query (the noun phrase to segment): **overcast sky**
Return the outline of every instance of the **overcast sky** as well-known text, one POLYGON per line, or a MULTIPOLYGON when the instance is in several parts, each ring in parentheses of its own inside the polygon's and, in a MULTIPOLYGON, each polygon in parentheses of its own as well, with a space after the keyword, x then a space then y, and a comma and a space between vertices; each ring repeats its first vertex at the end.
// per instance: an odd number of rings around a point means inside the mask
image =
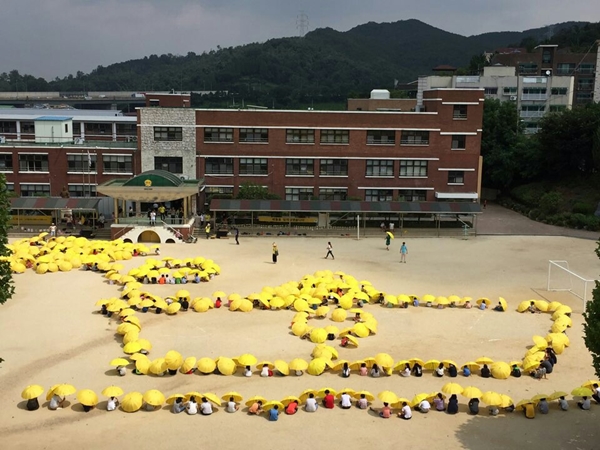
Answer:
POLYGON ((519 31, 565 21, 600 21, 600 7, 597 0, 580 0, 569 2, 562 0, 419 0, 111 0, 2 0, 0 11, 0 73, 16 69, 23 73, 52 78, 82 70, 86 73, 98 66, 162 53, 185 54, 190 51, 198 53, 210 49, 266 40, 270 38, 297 35, 296 22, 300 10, 306 11, 310 29, 329 27, 343 31, 368 21, 387 22, 415 18, 445 30, 465 35, 479 34, 490 31, 519 31))

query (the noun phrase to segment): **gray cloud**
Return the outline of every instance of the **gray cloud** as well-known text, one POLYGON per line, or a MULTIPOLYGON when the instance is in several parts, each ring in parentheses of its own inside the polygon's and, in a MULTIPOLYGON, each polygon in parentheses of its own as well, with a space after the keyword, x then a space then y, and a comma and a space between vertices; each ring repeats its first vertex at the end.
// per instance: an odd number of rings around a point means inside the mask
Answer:
POLYGON ((445 30, 465 35, 479 34, 490 31, 521 30, 569 20, 597 20, 589 14, 598 10, 597 0, 579 0, 575 2, 560 0, 505 0, 501 2, 486 0, 419 1, 397 0, 300 0, 293 2, 281 0, 32 0, 4 0, 0 17, 0 39, 4 46, 0 58, 0 72, 16 69, 21 72, 50 78, 80 71, 88 72, 97 66, 163 53, 184 54, 190 51, 200 53, 220 45, 224 47, 297 34, 296 17, 301 9, 309 16, 309 30, 329 26, 342 32, 367 21, 386 22, 415 18, 445 30))

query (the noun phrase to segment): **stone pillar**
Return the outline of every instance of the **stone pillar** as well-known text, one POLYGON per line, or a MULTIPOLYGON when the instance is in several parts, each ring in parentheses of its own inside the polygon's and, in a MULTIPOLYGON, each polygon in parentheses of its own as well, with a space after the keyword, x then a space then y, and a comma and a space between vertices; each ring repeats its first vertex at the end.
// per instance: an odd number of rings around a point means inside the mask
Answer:
POLYGON ((16 126, 17 140, 21 140, 21 123, 18 119, 16 122, 16 126))
POLYGON ((80 137, 83 139, 85 139, 85 124, 86 123, 82 122, 80 124, 80 137))
POLYGON ((184 197, 183 200, 183 206, 184 220, 186 220, 188 216, 188 197, 184 197))
POLYGON ((113 141, 117 141, 117 126, 116 122, 113 122, 112 125, 112 139, 113 141))

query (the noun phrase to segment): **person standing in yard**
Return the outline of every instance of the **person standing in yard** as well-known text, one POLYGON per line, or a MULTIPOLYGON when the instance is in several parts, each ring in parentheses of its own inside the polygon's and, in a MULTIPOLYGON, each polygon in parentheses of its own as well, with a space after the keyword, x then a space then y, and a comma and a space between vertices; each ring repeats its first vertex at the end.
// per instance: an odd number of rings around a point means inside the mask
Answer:
POLYGON ((236 228, 234 228, 235 234, 234 233, 235 239, 235 241, 238 246, 239 244, 239 230, 236 226, 236 228))
POLYGON ((208 222, 205 228, 206 237, 207 241, 210 237, 211 228, 211 224, 209 223, 208 222))
POLYGON ((390 251, 389 250, 389 247, 391 243, 391 237, 389 233, 387 233, 385 239, 386 250, 390 251))
POLYGON ((327 253, 325 259, 328 259, 328 256, 331 255, 333 260, 335 258, 333 254, 332 249, 333 248, 331 242, 328 242, 327 249, 327 253))
POLYGON ((278 248, 275 242, 273 242, 272 247, 272 260, 275 265, 277 263, 278 255, 279 255, 278 248))
POLYGON ((53 222, 49 228, 50 238, 56 237, 56 232, 57 228, 54 222, 53 222))
POLYGON ((153 209, 150 214, 150 224, 151 226, 155 226, 156 224, 156 213, 153 209))
POLYGON ((408 254, 408 250, 406 245, 405 242, 403 242, 400 248, 401 258, 401 263, 406 263, 406 255, 408 254))

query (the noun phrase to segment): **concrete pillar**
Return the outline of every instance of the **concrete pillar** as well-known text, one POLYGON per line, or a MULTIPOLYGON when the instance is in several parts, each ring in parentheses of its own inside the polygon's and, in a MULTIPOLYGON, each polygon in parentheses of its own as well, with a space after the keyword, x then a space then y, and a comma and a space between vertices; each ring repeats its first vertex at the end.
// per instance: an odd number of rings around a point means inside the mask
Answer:
POLYGON ((21 123, 18 119, 16 122, 16 126, 17 140, 21 140, 21 123))
POLYGON ((597 49, 597 55, 595 67, 595 79, 593 99, 594 102, 599 103, 600 101, 600 40, 596 41, 597 49))
POLYGON ((187 219, 188 209, 188 197, 184 197, 183 200, 183 206, 184 220, 187 219))
POLYGON ((119 224, 118 223, 118 199, 114 198, 113 199, 113 205, 114 209, 115 223, 119 224))
POLYGON ((113 141, 117 141, 117 126, 116 122, 113 122, 112 125, 112 139, 113 141))
POLYGON ((82 122, 80 124, 80 137, 83 139, 85 139, 85 124, 86 123, 82 122))

